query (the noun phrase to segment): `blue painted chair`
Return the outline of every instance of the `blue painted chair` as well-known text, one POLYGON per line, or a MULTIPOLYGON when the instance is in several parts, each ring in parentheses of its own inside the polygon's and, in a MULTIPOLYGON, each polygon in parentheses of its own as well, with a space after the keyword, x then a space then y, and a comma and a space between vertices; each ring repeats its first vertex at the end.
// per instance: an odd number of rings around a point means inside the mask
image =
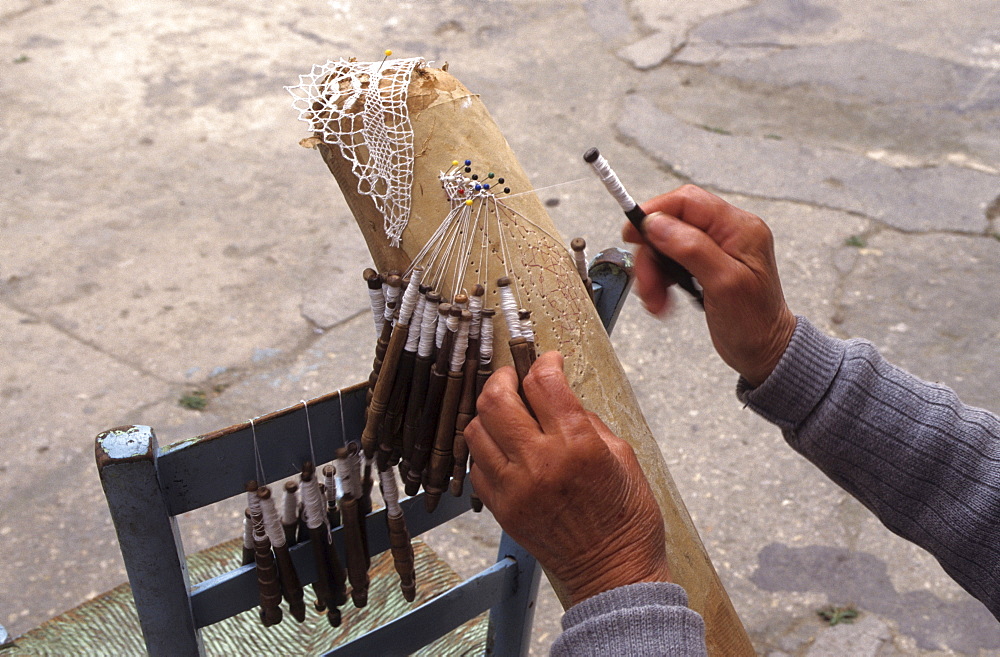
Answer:
MULTIPOLYGON (((527 655, 540 570, 531 556, 503 533, 496 564, 463 582, 425 545, 415 539, 418 597, 414 606, 404 602, 396 584, 382 508, 367 518, 369 548, 373 556, 368 606, 361 610, 345 605, 342 628, 332 628, 314 613, 301 625, 288 616, 281 624, 265 629, 251 610, 259 604, 254 564, 238 567, 240 538, 186 558, 174 517, 243 493, 245 481, 257 478, 256 451, 272 482, 295 474, 295 465, 311 458, 310 433, 317 463, 330 462, 336 449, 359 437, 363 429, 366 384, 360 384, 299 405, 206 435, 158 449, 152 428, 141 426, 120 427, 100 434, 95 442, 98 467, 131 584, 103 595, 19 638, 10 654, 37 654, 31 647, 44 646, 46 654, 133 654, 145 648, 153 656, 224 654, 408 655, 423 648, 422 655, 527 655), (132 597, 143 637, 126 628, 136 622, 124 608, 132 597), (192 588, 190 579, 213 575, 192 588)), ((631 254, 610 248, 596 258, 590 270, 598 313, 610 332, 631 286, 631 254)), ((408 528, 415 537, 470 510, 468 481, 462 498, 444 494, 436 511, 428 515, 421 494, 402 502, 408 528)), ((317 579, 309 542, 295 545, 290 551, 303 586, 317 579)), ((340 529, 333 537, 343 555, 340 529)))

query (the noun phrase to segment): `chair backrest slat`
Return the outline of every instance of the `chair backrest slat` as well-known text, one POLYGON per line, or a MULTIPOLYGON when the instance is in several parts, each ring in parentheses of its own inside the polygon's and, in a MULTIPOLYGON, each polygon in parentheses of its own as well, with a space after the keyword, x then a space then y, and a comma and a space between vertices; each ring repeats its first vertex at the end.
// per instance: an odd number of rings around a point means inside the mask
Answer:
POLYGON ((335 450, 345 444, 341 423, 341 407, 348 441, 358 438, 363 430, 366 384, 357 385, 308 401, 306 407, 300 404, 263 416, 250 423, 235 425, 214 433, 173 444, 160 450, 157 461, 157 470, 170 513, 175 516, 243 493, 246 481, 259 479, 254 442, 254 435, 267 480, 276 481, 294 474, 304 461, 312 459, 309 438, 310 432, 318 464, 327 463, 333 458, 335 450))
POLYGON ((518 577, 518 562, 511 558, 505 558, 421 606, 348 643, 323 654, 323 657, 364 657, 374 655, 382 657, 403 657, 447 634, 452 629, 488 610, 514 588, 518 577))

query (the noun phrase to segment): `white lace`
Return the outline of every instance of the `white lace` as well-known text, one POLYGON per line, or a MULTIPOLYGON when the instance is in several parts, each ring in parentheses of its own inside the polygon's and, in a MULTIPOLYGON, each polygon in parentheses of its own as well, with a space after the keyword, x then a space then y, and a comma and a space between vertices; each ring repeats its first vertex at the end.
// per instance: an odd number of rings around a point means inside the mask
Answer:
POLYGON ((384 229, 392 247, 397 247, 409 217, 414 156, 413 135, 406 105, 407 92, 413 69, 424 62, 421 57, 374 62, 330 61, 323 65, 314 65, 310 73, 300 76, 300 84, 285 88, 295 98, 293 104, 299 115, 325 143, 338 146, 358 179, 358 192, 372 197, 377 209, 384 217, 384 229))

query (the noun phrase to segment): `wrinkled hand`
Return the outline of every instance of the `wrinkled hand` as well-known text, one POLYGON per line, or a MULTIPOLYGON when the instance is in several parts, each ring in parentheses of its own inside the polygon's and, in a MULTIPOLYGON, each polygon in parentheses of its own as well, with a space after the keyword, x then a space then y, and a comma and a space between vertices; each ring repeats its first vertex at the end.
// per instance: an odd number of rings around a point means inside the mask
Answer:
POLYGON ((724 361, 755 386, 760 385, 774 369, 788 345, 796 325, 796 319, 785 303, 775 261, 772 233, 761 219, 693 185, 686 185, 641 205, 648 215, 644 223, 644 237, 630 223, 623 229, 623 239, 640 245, 636 255, 637 291, 649 311, 657 315, 663 315, 670 306, 669 287, 674 281, 666 279, 656 264, 650 245, 686 267, 703 287, 706 319, 715 348, 724 361))
POLYGON ((464 432, 474 461, 470 476, 477 494, 507 533, 530 552, 553 575, 564 584, 573 604, 618 586, 645 581, 669 581, 663 518, 631 446, 613 434, 597 416, 585 410, 570 388, 562 370, 562 356, 556 351, 540 356, 525 379, 522 389, 534 414, 533 418, 519 395, 516 375, 512 367, 501 368, 490 377, 477 403, 478 415, 464 432))

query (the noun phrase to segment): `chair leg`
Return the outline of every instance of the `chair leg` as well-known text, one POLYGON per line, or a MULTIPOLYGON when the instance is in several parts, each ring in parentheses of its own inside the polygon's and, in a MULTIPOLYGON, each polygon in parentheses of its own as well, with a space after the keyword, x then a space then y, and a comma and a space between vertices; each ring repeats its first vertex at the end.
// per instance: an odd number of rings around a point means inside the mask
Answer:
POLYGON ((498 553, 498 561, 510 557, 517 561, 518 571, 514 592, 491 609, 485 654, 490 657, 522 657, 528 655, 535 604, 539 586, 541 570, 534 557, 507 535, 503 532, 498 553))
POLYGON ((184 554, 174 518, 169 514, 159 485, 156 468, 157 443, 152 428, 143 426, 126 426, 100 433, 96 439, 96 457, 99 473, 117 533, 147 649, 151 656, 180 657, 204 655, 204 650, 199 632, 195 625, 188 594, 189 584, 184 554))

